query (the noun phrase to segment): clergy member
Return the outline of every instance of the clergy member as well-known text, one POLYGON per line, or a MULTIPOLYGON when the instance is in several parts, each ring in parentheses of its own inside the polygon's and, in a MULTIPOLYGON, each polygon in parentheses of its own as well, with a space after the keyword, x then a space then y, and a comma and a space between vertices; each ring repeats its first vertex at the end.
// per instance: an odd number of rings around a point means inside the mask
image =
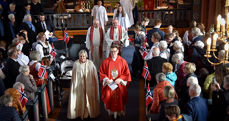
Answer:
POLYGON ((86 46, 89 51, 89 58, 93 61, 95 65, 97 70, 99 70, 99 68, 101 64, 104 57, 105 52, 106 48, 103 46, 105 46, 104 37, 104 31, 100 25, 99 27, 99 20, 97 19, 96 18, 93 22, 93 26, 91 26, 88 30, 86 40, 86 46))
POLYGON ((108 19, 106 9, 103 5, 102 7, 102 1, 100 0, 98 0, 97 5, 94 6, 92 10, 91 15, 93 17, 93 21, 94 19, 98 19, 100 23, 101 27, 102 25, 103 30, 105 30, 105 26, 107 23, 108 19))
POLYGON ((103 62, 100 68, 99 75, 100 73, 100 81, 102 84, 102 91, 101 98, 105 105, 105 108, 108 112, 110 116, 111 120, 113 120, 117 118, 117 116, 125 116, 125 106, 127 103, 127 88, 128 84, 131 80, 131 75, 128 66, 127 62, 122 57, 118 55, 119 51, 118 49, 119 47, 117 44, 113 43, 112 44, 110 48, 110 56, 106 59, 103 62))
POLYGON ((99 84, 96 67, 94 65, 92 61, 88 60, 87 59, 87 53, 84 49, 79 52, 79 60, 75 61, 73 66, 71 83, 69 100, 67 118, 72 119, 74 119, 80 117, 82 120, 89 117, 92 118, 96 118, 99 114, 99 88, 99 84))
POLYGON ((119 25, 119 21, 116 19, 115 18, 112 22, 112 25, 108 30, 105 36, 106 44, 107 44, 106 47, 106 53, 105 57, 107 58, 108 57, 110 52, 109 53, 110 47, 113 42, 119 44, 123 44, 126 48, 129 44, 129 40, 127 39, 129 39, 127 31, 121 26, 119 25))

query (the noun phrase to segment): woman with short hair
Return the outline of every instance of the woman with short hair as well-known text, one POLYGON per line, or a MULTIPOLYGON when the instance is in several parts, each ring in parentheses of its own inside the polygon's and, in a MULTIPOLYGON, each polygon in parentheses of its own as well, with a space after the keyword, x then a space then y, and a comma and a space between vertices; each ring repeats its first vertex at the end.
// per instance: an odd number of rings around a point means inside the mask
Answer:
POLYGON ((174 71, 173 73, 173 65, 171 63, 167 62, 163 63, 162 67, 162 71, 166 76, 166 80, 170 82, 171 85, 175 86, 175 83, 177 79, 177 75, 176 75, 174 71))

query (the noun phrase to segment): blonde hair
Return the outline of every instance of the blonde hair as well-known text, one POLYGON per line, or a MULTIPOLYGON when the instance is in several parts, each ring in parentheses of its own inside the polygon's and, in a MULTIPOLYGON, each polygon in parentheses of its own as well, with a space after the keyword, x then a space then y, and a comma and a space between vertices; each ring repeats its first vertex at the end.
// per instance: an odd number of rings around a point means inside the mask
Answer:
POLYGON ((169 62, 165 62, 164 64, 163 62, 162 68, 163 68, 168 72, 172 72, 173 70, 173 65, 170 63, 169 62))
POLYGON ((175 97, 175 92, 174 88, 170 86, 166 86, 164 89, 164 93, 163 91, 165 97, 168 99, 171 99, 175 97))
POLYGON ((185 68, 188 74, 189 73, 190 75, 190 73, 194 73, 196 70, 196 65, 194 63, 188 62, 185 66, 185 68))

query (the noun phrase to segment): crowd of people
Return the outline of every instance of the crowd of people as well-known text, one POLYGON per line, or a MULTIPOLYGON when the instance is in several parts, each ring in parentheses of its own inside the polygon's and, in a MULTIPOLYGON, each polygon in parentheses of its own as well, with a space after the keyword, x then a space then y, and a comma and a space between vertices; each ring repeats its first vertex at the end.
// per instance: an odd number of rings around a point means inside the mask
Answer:
MULTIPOLYGON (((148 68, 151 78, 145 82, 150 88, 153 93, 152 98, 152 103, 146 107, 147 120, 172 121, 176 120, 183 121, 213 121, 218 120, 223 121, 229 119, 229 110, 228 106, 229 102, 229 72, 226 64, 221 64, 213 66, 208 62, 204 56, 206 49, 206 38, 211 37, 210 33, 203 31, 205 30, 203 24, 193 21, 181 39, 178 31, 174 29, 172 25, 168 26, 168 30, 164 32, 160 28, 163 22, 159 19, 155 19, 153 28, 148 31, 145 29, 150 21, 148 18, 144 18, 138 24, 134 25, 133 20, 133 16, 130 11, 133 9, 127 1, 122 0, 118 3, 113 15, 112 25, 108 28, 107 24, 108 20, 106 9, 102 5, 102 1, 98 0, 97 5, 94 6, 91 13, 93 20, 93 25, 88 28, 85 44, 88 51, 82 49, 79 53, 79 59, 74 62, 69 97, 67 118, 72 119, 80 117, 82 119, 89 118, 96 118, 100 113, 100 97, 109 116, 111 121, 116 120, 125 120, 125 107, 127 103, 127 89, 132 79, 138 80, 142 74, 144 66, 148 64, 148 68), (132 64, 128 64, 126 60, 121 57, 122 47, 134 46, 135 50, 133 56, 132 64), (128 31, 131 26, 134 30, 133 40, 129 38, 128 31), (99 86, 102 90, 99 94, 99 86)), ((46 83, 45 77, 40 77, 38 73, 41 67, 51 64, 54 58, 50 55, 52 48, 46 36, 51 36, 55 29, 54 25, 46 19, 41 6, 37 0, 32 0, 31 5, 25 2, 20 4, 2 0, 0 3, 0 60, 1 64, 0 75, 0 119, 5 120, 9 119, 16 120, 20 120, 18 115, 22 115, 26 111, 26 106, 22 104, 21 99, 22 92, 24 91, 29 101, 33 101, 38 87, 46 83), (48 64, 44 65, 44 59, 48 59, 48 64), (50 35, 45 34, 48 30, 50 35)), ((222 49, 218 54, 219 60, 210 59, 215 62, 225 60, 226 52, 222 49)), ((45 88, 47 107, 47 113, 51 112, 50 108, 48 94, 45 88)), ((217 49, 222 48, 223 43, 217 42, 217 49)))

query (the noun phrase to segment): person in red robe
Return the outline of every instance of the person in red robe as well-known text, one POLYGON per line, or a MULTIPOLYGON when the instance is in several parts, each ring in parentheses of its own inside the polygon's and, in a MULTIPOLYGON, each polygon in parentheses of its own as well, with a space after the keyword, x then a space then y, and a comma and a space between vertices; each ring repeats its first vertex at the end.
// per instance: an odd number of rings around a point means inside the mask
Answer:
POLYGON ((119 49, 119 45, 112 43, 110 49, 110 56, 103 61, 101 66, 100 67, 99 76, 100 74, 100 81, 102 84, 102 91, 101 98, 105 105, 105 108, 108 112, 111 118, 112 119, 116 119, 118 115, 119 116, 121 117, 125 116, 125 106, 127 103, 127 91, 128 83, 131 82, 131 75, 128 66, 127 62, 120 56, 118 54, 119 52, 118 47, 119 49))

